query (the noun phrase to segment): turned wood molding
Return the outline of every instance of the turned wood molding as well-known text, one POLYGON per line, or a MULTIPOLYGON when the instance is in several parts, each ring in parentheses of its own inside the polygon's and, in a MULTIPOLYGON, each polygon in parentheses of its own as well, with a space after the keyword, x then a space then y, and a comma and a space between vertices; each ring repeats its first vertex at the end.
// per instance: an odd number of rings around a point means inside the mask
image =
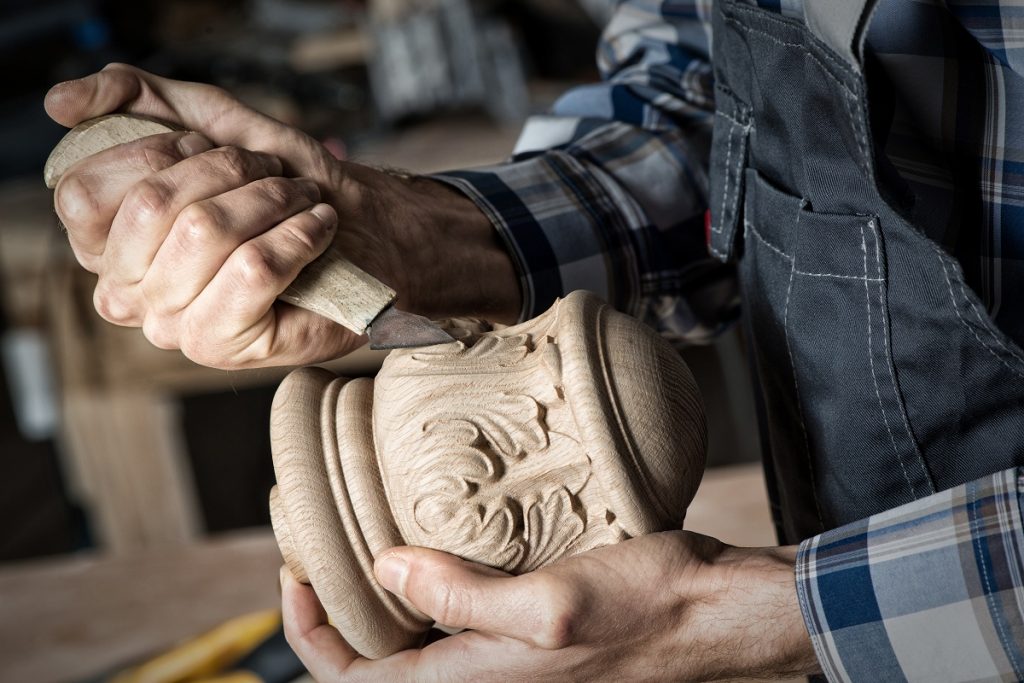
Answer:
POLYGON ((531 571, 564 557, 647 533, 680 528, 704 469, 706 430, 702 400, 690 371, 674 349, 649 328, 586 292, 573 292, 535 319, 510 327, 457 319, 443 324, 457 342, 392 352, 376 378, 348 379, 314 367, 293 372, 281 385, 272 407, 271 440, 278 484, 271 492, 272 522, 285 562, 298 580, 313 584, 333 624, 361 655, 376 659, 418 644, 432 623, 408 603, 377 585, 372 572, 374 558, 396 544, 431 547, 516 574, 531 571))

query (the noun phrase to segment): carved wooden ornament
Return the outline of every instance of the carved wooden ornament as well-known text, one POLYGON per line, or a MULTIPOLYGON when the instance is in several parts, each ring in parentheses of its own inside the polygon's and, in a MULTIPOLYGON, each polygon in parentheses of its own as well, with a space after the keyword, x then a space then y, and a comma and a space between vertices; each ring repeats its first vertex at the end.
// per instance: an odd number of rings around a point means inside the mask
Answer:
POLYGON ((333 624, 360 654, 375 659, 418 644, 432 623, 408 603, 375 583, 373 559, 396 544, 431 547, 516 574, 531 571, 563 557, 651 532, 680 528, 705 466, 706 433, 703 406, 692 375, 675 350, 650 329, 585 292, 573 292, 537 318, 509 328, 473 321, 448 321, 446 328, 458 342, 392 352, 376 379, 347 379, 315 367, 296 371, 285 380, 275 396, 270 427, 278 485, 271 492, 272 522, 285 562, 298 580, 312 583, 333 624))

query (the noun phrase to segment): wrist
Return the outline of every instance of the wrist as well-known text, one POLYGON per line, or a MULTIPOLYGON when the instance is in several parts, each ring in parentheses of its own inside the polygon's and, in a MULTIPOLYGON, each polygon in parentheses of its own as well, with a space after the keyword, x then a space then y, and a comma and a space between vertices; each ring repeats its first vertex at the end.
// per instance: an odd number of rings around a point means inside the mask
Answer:
POLYGON ((416 214, 426 218, 419 226, 422 236, 418 251, 419 258, 417 271, 420 283, 417 304, 420 313, 432 318, 453 317, 480 317, 498 323, 516 323, 521 310, 521 294, 518 274, 500 235, 484 212, 466 195, 448 184, 424 176, 415 176, 402 180, 416 205, 430 208, 416 214))
POLYGON ((795 579, 797 545, 765 548, 745 548, 727 547, 716 557, 704 566, 707 604, 702 617, 711 622, 717 641, 715 649, 722 656, 716 664, 716 673, 735 677, 768 678, 806 675, 821 672, 799 605, 795 579))
POLYGON ((357 206, 358 219, 364 223, 368 240, 379 255, 379 278, 397 290, 400 308, 433 318, 458 317, 483 317, 495 322, 515 322, 521 309, 521 294, 515 267, 494 226, 473 201, 451 186, 427 177, 375 169, 357 164, 342 164, 338 186, 347 204, 357 206))

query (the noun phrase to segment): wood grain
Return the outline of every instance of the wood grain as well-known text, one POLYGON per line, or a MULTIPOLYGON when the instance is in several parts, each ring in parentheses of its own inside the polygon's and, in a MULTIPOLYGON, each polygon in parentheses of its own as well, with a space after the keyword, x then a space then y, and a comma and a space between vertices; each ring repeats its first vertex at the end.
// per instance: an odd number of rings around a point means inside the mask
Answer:
POLYGON ((634 319, 617 312, 588 292, 573 292, 539 317, 511 328, 474 321, 451 321, 445 325, 457 342, 391 353, 376 379, 348 380, 321 370, 302 370, 287 377, 274 400, 271 441, 278 484, 271 498, 272 516, 282 553, 296 577, 313 584, 335 626, 360 654, 377 659, 415 643, 431 624, 411 606, 379 588, 372 573, 373 559, 389 546, 407 544, 434 548, 516 574, 531 571, 570 555, 651 532, 679 528, 698 485, 705 462, 706 434, 703 405, 689 369, 665 341, 634 319))

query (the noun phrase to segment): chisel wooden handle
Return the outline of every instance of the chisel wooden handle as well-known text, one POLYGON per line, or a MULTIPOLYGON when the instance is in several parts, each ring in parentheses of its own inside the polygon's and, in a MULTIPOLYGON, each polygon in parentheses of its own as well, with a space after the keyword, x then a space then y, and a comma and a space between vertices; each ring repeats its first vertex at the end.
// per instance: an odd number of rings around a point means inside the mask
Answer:
MULTIPOLYGON (((379 313, 396 299, 395 291, 344 258, 332 244, 326 252, 305 267, 279 299, 330 319, 361 335, 379 313)), ((51 153, 44 167, 44 179, 48 187, 53 188, 67 169, 84 158, 116 145, 133 141, 146 136, 175 131, 181 128, 153 119, 125 114, 113 114, 85 121, 68 132, 51 153)))

